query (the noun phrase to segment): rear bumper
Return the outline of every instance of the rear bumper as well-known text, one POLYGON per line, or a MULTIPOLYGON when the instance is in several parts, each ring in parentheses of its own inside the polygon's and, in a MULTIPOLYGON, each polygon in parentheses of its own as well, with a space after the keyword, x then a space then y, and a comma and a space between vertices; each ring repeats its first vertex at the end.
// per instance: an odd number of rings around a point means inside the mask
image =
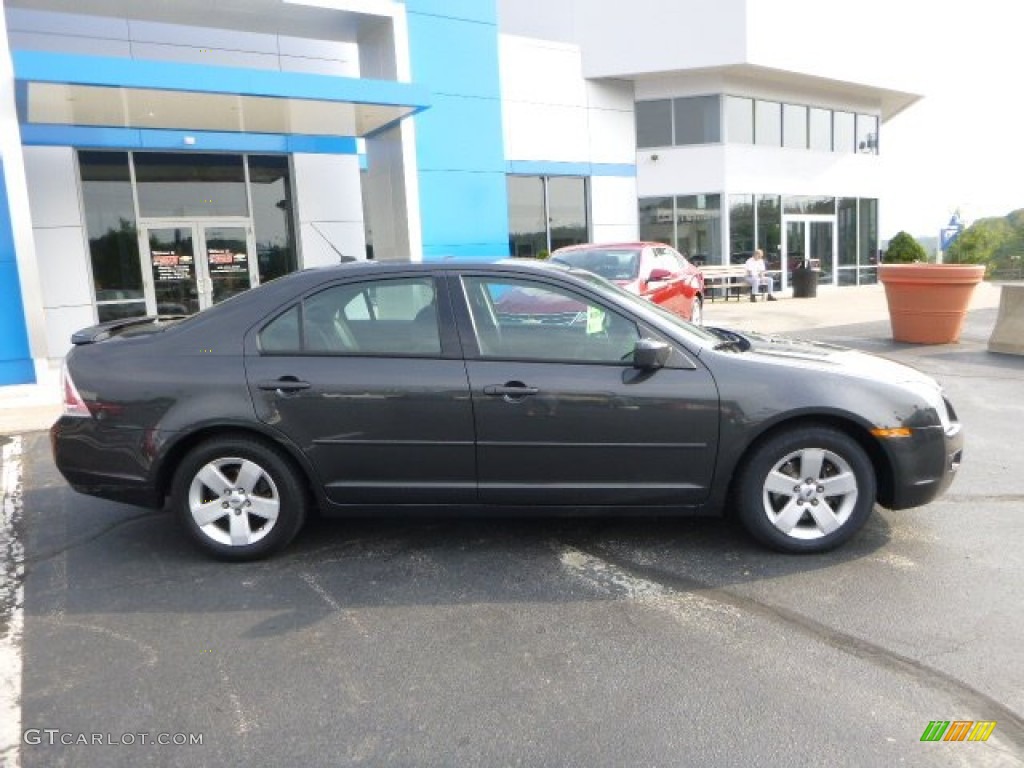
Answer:
POLYGON ((104 427, 92 419, 63 416, 50 429, 51 448, 57 469, 76 492, 138 506, 157 508, 163 507, 163 497, 150 479, 150 463, 145 429, 113 429, 104 427))
POLYGON ((948 431, 938 427, 915 429, 911 438, 889 440, 886 445, 893 461, 895 482, 891 502, 886 505, 895 510, 912 508, 928 504, 943 494, 950 486, 954 479, 962 457, 964 438, 961 425, 956 423, 948 431))

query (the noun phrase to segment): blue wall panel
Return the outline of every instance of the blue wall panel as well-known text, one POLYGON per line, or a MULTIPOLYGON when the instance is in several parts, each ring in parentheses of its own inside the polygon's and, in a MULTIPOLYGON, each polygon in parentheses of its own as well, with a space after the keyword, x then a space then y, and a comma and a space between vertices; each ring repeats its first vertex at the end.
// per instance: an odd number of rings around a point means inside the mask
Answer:
POLYGON ((34 365, 30 353, 11 225, 2 161, 0 161, 0 385, 31 383, 35 381, 34 365))
POLYGON ((497 14, 495 0, 407 0, 412 80, 429 88, 434 95, 432 108, 416 116, 417 156, 424 259, 475 257, 497 258, 508 254, 508 207, 499 75, 497 14))
POLYGON ((24 145, 67 146, 82 148, 153 149, 199 151, 224 151, 262 153, 298 153, 357 154, 357 139, 350 137, 195 131, 92 127, 43 124, 22 124, 22 141, 24 145), (192 137, 193 144, 186 144, 185 137, 192 137))
POLYGON ((479 22, 496 26, 498 21, 497 12, 497 5, 495 0, 405 0, 408 12, 426 15, 431 15, 479 22))

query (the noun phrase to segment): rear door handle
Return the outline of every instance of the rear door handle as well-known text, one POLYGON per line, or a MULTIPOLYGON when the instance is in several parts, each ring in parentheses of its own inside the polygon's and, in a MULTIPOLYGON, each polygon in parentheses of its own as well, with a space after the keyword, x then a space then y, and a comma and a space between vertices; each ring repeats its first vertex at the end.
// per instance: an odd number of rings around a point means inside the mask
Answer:
POLYGON ((309 389, 311 385, 292 376, 287 376, 275 380, 258 382, 257 386, 260 390, 269 391, 289 392, 309 389))

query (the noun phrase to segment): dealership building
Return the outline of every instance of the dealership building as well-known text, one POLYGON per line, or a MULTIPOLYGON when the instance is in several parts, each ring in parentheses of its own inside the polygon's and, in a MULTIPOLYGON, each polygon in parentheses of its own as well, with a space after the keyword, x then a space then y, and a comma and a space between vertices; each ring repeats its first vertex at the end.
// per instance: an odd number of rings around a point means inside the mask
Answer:
POLYGON ((885 121, 917 101, 919 89, 902 81, 877 18, 886 6, 875 0, 841 16, 831 4, 801 0, 337 0, 4 0, 0 35, 0 386, 51 380, 54 364, 69 350, 71 332, 98 322, 145 315, 191 313, 288 272, 354 258, 431 260, 544 256, 557 247, 578 242, 644 239, 668 242, 697 262, 727 265, 761 247, 784 282, 795 263, 817 258, 821 282, 838 288, 876 280, 885 121))

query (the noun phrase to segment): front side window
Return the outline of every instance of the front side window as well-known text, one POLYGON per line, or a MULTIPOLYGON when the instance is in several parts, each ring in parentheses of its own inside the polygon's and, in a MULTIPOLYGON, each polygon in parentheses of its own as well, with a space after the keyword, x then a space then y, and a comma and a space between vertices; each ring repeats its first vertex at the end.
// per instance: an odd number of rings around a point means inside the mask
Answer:
POLYGON ((637 325, 631 320, 579 294, 539 282, 495 277, 467 277, 463 280, 466 299, 470 308, 474 332, 481 357, 488 359, 516 359, 573 362, 629 364, 639 335, 637 325))
POLYGON ((432 278, 409 278, 370 281, 334 286, 304 299, 301 305, 279 316, 260 332, 260 350, 266 354, 292 354, 398 356, 440 356, 441 348, 436 299, 432 278))

